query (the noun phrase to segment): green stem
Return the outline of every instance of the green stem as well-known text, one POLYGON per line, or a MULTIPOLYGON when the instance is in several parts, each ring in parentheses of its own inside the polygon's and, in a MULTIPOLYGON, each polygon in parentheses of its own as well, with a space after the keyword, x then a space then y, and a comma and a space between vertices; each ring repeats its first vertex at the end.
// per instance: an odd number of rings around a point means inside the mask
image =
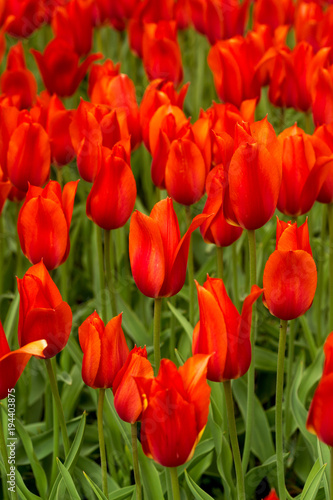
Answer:
POLYGON ((107 320, 107 310, 105 296, 105 278, 103 258, 103 248, 102 229, 96 225, 95 226, 96 233, 97 239, 97 248, 99 267, 100 294, 102 318, 105 323, 107 320))
MULTIPOLYGON (((194 313, 195 295, 194 272, 194 267, 193 248, 192 237, 189 245, 188 264, 188 268, 189 290, 189 318, 191 325, 194 325, 194 313)), ((191 209, 190 205, 185 207, 186 211, 187 227, 189 227, 191 223, 191 209)))
MULTIPOLYGON (((173 361, 177 360, 176 359, 175 353, 176 345, 176 319, 173 313, 171 313, 170 320, 170 332, 169 353, 169 358, 173 361)), ((176 304, 175 296, 172 296, 174 297, 170 297, 170 302, 174 307, 176 304)))
POLYGON ((216 246, 217 262, 217 276, 219 279, 223 279, 223 247, 216 246))
POLYGON ((331 481, 330 488, 330 500, 333 500, 333 447, 331 447, 330 452, 330 483, 331 481))
POLYGON ((245 500, 245 490, 244 481, 241 458, 237 434, 236 423, 235 419, 233 398, 232 393, 231 382, 232 381, 228 380, 223 383, 226 403, 228 419, 230 440, 232 448, 234 461, 235 465, 237 485, 238 500, 245 500))
POLYGON ((135 423, 131 425, 132 448, 133 462, 134 475, 136 486, 136 500, 142 500, 142 496, 141 483, 139 465, 138 455, 137 440, 137 423, 135 423))
POLYGON ((98 404, 97 422, 98 426, 98 431, 100 452, 102 475, 102 484, 103 492, 107 498, 108 496, 108 492, 107 471, 106 450, 105 445, 103 423, 103 409, 105 393, 105 389, 99 389, 98 404))
POLYGON ((237 310, 239 310, 239 303, 238 282, 238 267, 237 260, 238 258, 236 250, 236 246, 235 242, 232 246, 232 257, 233 277, 233 287, 234 291, 233 300, 235 306, 236 306, 237 310))
MULTIPOLYGON (((250 335, 252 358, 250 367, 248 371, 247 403, 246 431, 243 455, 243 460, 242 462, 244 475, 247 469, 251 450, 254 421, 254 400, 255 378, 255 364, 254 353, 256 330, 256 303, 254 303, 252 307, 252 314, 251 331, 250 335)), ((248 235, 250 264, 250 289, 256 282, 256 247, 255 230, 247 230, 248 235)))
POLYGON ((296 320, 292 320, 290 323, 289 335, 288 346, 288 353, 287 376, 286 382, 285 401, 285 433, 286 439, 289 439, 291 433, 292 421, 292 414, 290 408, 290 398, 292 382, 293 371, 294 351, 294 347, 296 335, 296 320))
POLYGON ((177 468, 175 467, 171 467, 169 468, 171 479, 172 488, 173 496, 173 500, 180 500, 180 493, 178 477, 177 468))
POLYGON ((58 167, 55 167, 56 173, 57 182, 60 184, 61 188, 63 188, 63 180, 62 169, 58 167))
POLYGON ((333 331, 333 203, 328 204, 328 212, 329 234, 329 301, 330 305, 329 312, 329 331, 333 331))
MULTIPOLYGON (((16 232, 16 243, 17 249, 16 268, 16 276, 20 278, 23 274, 22 269, 22 258, 23 254, 21 248, 20 241, 17 230, 16 232)), ((18 217, 20 210, 21 206, 21 202, 16 205, 16 222, 17 224, 18 217)))
POLYGON ((155 298, 154 301, 154 337, 153 341, 154 349, 155 374, 156 376, 159 370, 161 357, 160 346, 160 338, 161 322, 161 318, 162 298, 155 298))
POLYGON ((66 423, 65 419, 62 405, 55 374, 53 368, 52 364, 50 359, 45 359, 46 366, 49 378, 50 384, 51 389, 58 414, 58 418, 62 434, 64 448, 65 450, 65 456, 67 457, 70 447, 69 439, 68 437, 66 423))
POLYGON ((275 423, 276 439, 277 472, 279 500, 286 500, 285 487, 284 467, 283 450, 283 434, 282 411, 283 390, 284 380, 284 371, 285 353, 287 329, 288 322, 285 320, 281 320, 280 325, 280 330, 278 354, 276 390, 276 419, 275 423))
MULTIPOLYGON (((4 234, 3 217, 0 213, 0 264, 3 270, 5 268, 4 255, 4 245, 5 241, 4 234)), ((0 274, 0 297, 4 291, 3 286, 3 282, 4 274, 2 271, 0 274)), ((1 302, 1 296, 0 298, 0 304, 1 302)))
MULTIPOLYGON (((52 398, 53 422, 53 450, 52 463, 51 474, 50 491, 52 488, 52 486, 59 472, 56 460, 59 455, 59 422, 58 415, 57 406, 55 398, 52 398)), ((55 358, 51 358, 51 363, 53 364, 53 368, 55 368, 55 358)))
POLYGON ((105 255, 105 264, 106 280, 108 288, 110 300, 112 315, 114 318, 117 314, 117 310, 116 299, 114 284, 113 280, 114 266, 114 248, 110 230, 104 230, 104 241, 105 245, 104 249, 105 255))

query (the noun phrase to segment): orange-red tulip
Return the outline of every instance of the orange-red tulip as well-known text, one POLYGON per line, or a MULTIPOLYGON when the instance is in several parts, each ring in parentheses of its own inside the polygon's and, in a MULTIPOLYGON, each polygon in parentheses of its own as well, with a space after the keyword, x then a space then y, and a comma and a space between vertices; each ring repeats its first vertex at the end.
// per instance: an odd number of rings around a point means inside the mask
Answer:
POLYGON ((306 425, 309 431, 317 435, 320 440, 329 446, 333 447, 333 431, 332 426, 333 404, 333 332, 331 332, 327 338, 324 346, 325 358, 325 362, 322 377, 316 390, 310 407, 306 425))
POLYGON ((185 281, 188 254, 191 234, 209 216, 205 215, 197 215, 181 240, 178 220, 170 197, 157 203, 152 210, 149 217, 137 211, 134 212, 131 218, 129 240, 129 251, 131 267, 134 280, 140 291, 145 295, 154 298, 172 296, 178 293, 183 286, 185 281))
POLYGON ((146 347, 143 348, 135 346, 130 352, 125 363, 115 377, 112 387, 114 398, 114 405, 119 417, 123 420, 132 424, 141 419, 143 408, 141 397, 136 383, 134 377, 154 378, 154 372, 151 363, 148 361, 146 347))
MULTIPOLYGON (((25 38, 29 37, 33 32, 46 22, 47 18, 47 8, 45 0, 23 0, 18 2, 17 0, 7 0, 3 2, 4 8, 3 17, 0 13, 0 21, 5 20, 9 15, 10 19, 6 28, 7 32, 12 36, 16 37, 25 38)), ((2 10, 0 6, 0 10, 2 10)))
POLYGON ((178 370, 171 360, 162 359, 159 372, 156 378, 135 378, 143 400, 144 408, 141 419, 141 442, 144 453, 162 465, 168 467, 176 467, 183 464, 192 458, 196 446, 205 428, 208 417, 210 394, 210 388, 206 380, 207 365, 209 356, 203 355, 197 355, 190 358, 178 370))
POLYGON ((237 378, 243 376, 249 368, 251 361, 251 347, 250 336, 252 312, 252 305, 264 290, 253 284, 250 295, 244 301, 241 316, 227 294, 225 287, 221 279, 212 279, 208 275, 203 287, 197 284, 197 288, 200 313, 200 320, 194 329, 193 336, 192 350, 193 354, 211 354, 208 365, 207 374, 208 380, 219 382, 237 378))
POLYGON ((261 24, 268 25, 273 31, 277 28, 282 25, 291 25, 293 22, 294 10, 294 6, 292 0, 257 0, 255 3, 253 15, 255 24, 261 24))
MULTIPOLYGON (((135 179, 130 166, 125 159, 126 155, 120 156, 116 146, 108 153, 102 157, 100 168, 95 178, 90 192, 87 198, 86 209, 86 215, 100 227, 107 230, 116 229, 125 225, 133 210, 136 198, 136 186, 135 179)), ((125 151, 122 146, 121 151, 125 151)))
POLYGON ((113 384, 115 377, 126 361, 129 352, 121 325, 122 319, 122 314, 120 314, 109 321, 106 326, 95 311, 83 322, 79 328, 79 340, 83 353, 82 376, 84 382, 89 386, 93 388, 111 388, 113 384))
POLYGON ((72 215, 74 202, 78 181, 71 181, 64 186, 62 194, 60 184, 55 181, 50 181, 44 189, 30 185, 23 205, 18 215, 17 228, 21 246, 23 252, 32 263, 36 264, 42 260, 48 270, 56 268, 67 259, 70 249, 69 231, 72 215))
POLYGON ((265 304, 273 315, 283 320, 289 320, 297 318, 306 312, 311 306, 314 296, 317 284, 317 272, 315 263, 313 259, 309 241, 309 237, 307 221, 297 229, 297 224, 283 223, 277 219, 277 238, 276 249, 271 255, 266 263, 263 276, 264 298, 265 304))
POLYGON ((10 350, 6 336, 0 321, 0 400, 6 398, 8 395, 8 391, 14 388, 26 365, 32 356, 37 356, 44 357, 43 351, 47 346, 46 340, 38 340, 30 343, 16 350, 12 351, 10 350))
POLYGON ((63 349, 67 343, 71 331, 72 323, 72 313, 68 304, 62 300, 61 294, 50 276, 42 261, 28 269, 22 280, 17 278, 18 288, 20 295, 20 301, 18 331, 18 339, 20 347, 37 340, 45 339, 48 345, 43 354, 43 357, 48 358, 53 357, 63 349))
POLYGON ((226 220, 223 213, 223 195, 225 179, 225 173, 223 167, 217 165, 208 175, 206 183, 206 189, 208 196, 203 211, 204 214, 214 214, 211 218, 205 221, 200 227, 200 231, 205 241, 220 247, 227 247, 236 241, 242 234, 242 228, 231 225, 226 220))
POLYGON ((1 215, 5 202, 11 190, 12 186, 12 185, 9 180, 5 181, 4 179, 4 175, 2 170, 0 166, 0 215, 1 215))
POLYGON ((279 499, 274 489, 272 489, 268 496, 265 497, 264 500, 279 500, 279 499))
POLYGON ((102 58, 102 54, 91 54, 79 66, 79 57, 73 49, 70 43, 60 38, 55 38, 47 45, 43 54, 34 49, 30 49, 35 59, 42 77, 45 86, 51 95, 54 93, 61 97, 73 95, 87 71, 92 62, 102 58))

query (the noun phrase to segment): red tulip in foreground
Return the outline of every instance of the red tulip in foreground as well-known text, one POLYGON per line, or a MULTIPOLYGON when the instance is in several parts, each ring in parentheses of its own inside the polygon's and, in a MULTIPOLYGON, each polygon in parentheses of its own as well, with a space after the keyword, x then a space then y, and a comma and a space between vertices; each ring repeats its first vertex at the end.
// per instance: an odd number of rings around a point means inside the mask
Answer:
POLYGON ((26 365, 32 356, 36 356, 45 357, 43 352, 47 345, 46 340, 40 340, 34 341, 14 351, 10 351, 6 336, 0 321, 0 400, 6 398, 10 389, 14 388, 26 365))
POLYGON ((205 215, 197 215, 181 240, 178 220, 170 197, 157 203, 154 207, 149 217, 137 211, 133 213, 130 224, 129 245, 129 251, 131 267, 134 280, 140 291, 146 296, 157 298, 172 296, 178 293, 183 286, 185 281, 188 255, 191 233, 203 223, 209 216, 205 215))
POLYGON ((190 460, 207 423, 210 398, 210 388, 207 383, 206 378, 207 365, 209 356, 197 355, 190 358, 178 370, 172 361, 166 359, 162 360, 159 372, 156 378, 135 377, 143 402, 144 410, 142 414, 141 437, 142 449, 146 455, 166 467, 176 467, 190 460))
POLYGON ((331 332, 324 345, 325 359, 324 367, 322 377, 316 390, 310 407, 306 425, 309 431, 317 435, 320 440, 329 446, 333 447, 333 430, 332 426, 333 404, 333 332, 331 332))
POLYGON ((50 181, 44 189, 30 185, 25 201, 19 213, 17 227, 19 237, 22 250, 25 255, 32 263, 36 264, 42 260, 48 270, 56 268, 67 259, 70 249, 69 230, 73 211, 74 199, 76 193, 78 181, 74 181, 67 183, 64 187, 62 194, 59 182, 54 181, 50 181))
POLYGON ((106 326, 95 310, 79 327, 79 340, 83 353, 82 376, 84 382, 89 386, 93 388, 111 388, 115 377, 126 361, 129 352, 121 325, 122 319, 121 314, 111 319, 106 326))
POLYGON ((18 331, 18 340, 21 348, 34 341, 44 339, 47 341, 47 346, 43 353, 43 358, 51 358, 61 351, 67 343, 71 331, 72 323, 72 313, 68 304, 62 300, 61 294, 50 276, 42 261, 28 269, 22 280, 17 278, 20 301, 18 331))
POLYGON ((153 378, 154 372, 151 363, 148 361, 146 348, 137 347, 135 346, 130 352, 125 363, 115 377, 112 387, 114 396, 114 405, 119 417, 123 420, 132 424, 140 420, 143 409, 141 398, 134 377, 138 377, 153 378))
POLYGON ((298 228, 296 223, 292 224, 277 220, 277 237, 276 250, 272 253, 267 262, 263 273, 264 302, 273 315, 283 320, 292 320, 304 314, 311 306, 315 293, 317 282, 317 272, 315 263, 312 257, 312 253, 309 241, 309 235, 307 221, 298 228))
POLYGON ((264 290, 253 284, 250 294, 246 298, 240 315, 228 295, 221 279, 213 279, 208 276, 204 286, 197 285, 200 314, 200 320, 194 329, 193 336, 192 350, 193 354, 211 354, 208 364, 207 379, 217 382, 233 379, 243 376, 247 371, 251 362, 251 347, 250 336, 252 313, 252 305, 264 290))

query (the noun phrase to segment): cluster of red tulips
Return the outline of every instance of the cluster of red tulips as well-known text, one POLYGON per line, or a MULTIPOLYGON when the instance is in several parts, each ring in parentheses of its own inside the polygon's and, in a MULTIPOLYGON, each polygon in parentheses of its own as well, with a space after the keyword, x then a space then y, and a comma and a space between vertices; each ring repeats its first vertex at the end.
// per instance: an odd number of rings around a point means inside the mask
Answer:
MULTIPOLYGON (((21 251, 32 265, 24 274, 18 265, 19 310, 17 335, 11 349, 0 322, 0 399, 4 400, 17 383, 31 357, 44 359, 54 400, 54 443, 50 479, 44 492, 37 480, 38 498, 54 498, 61 477, 71 495, 77 488, 70 476, 76 440, 70 440, 55 371, 70 339, 82 348, 82 379, 86 385, 99 391, 97 417, 101 479, 89 483, 98 498, 153 498, 147 480, 140 484, 146 458, 137 450, 167 469, 164 490, 159 482, 159 500, 167 490, 174 500, 187 497, 177 480, 184 472, 182 465, 196 459, 196 448, 210 420, 217 457, 217 444, 232 455, 235 473, 222 462, 218 498, 246 500, 254 495, 246 479, 254 467, 255 447, 255 348, 258 326, 259 296, 270 313, 281 321, 276 371, 275 434, 274 476, 271 482, 281 500, 292 498, 285 476, 285 457, 292 434, 301 428, 303 441, 318 436, 318 462, 314 464, 299 499, 315 499, 319 489, 333 499, 333 336, 333 269, 333 6, 330 1, 256 0, 124 0, 117 2, 102 0, 10 0, 0 3, 0 56, 4 61, 0 81, 0 202, 2 267, 8 254, 3 223, 16 203, 17 260, 21 251), (316 201, 327 206, 330 233, 329 286, 329 324, 324 343, 325 361, 321 381, 313 394, 314 379, 306 391, 308 415, 294 410, 291 391, 294 373, 295 320, 311 309, 317 286, 323 290, 323 263, 317 280, 317 268, 310 244, 308 220, 297 218, 309 213, 310 224, 316 201), (96 234, 96 257, 99 291, 108 300, 96 300, 90 315, 80 314, 80 299, 68 300, 69 278, 82 269, 68 267, 68 257, 79 253, 78 244, 70 249, 70 230, 78 199, 83 201, 91 233, 96 234), (200 111, 196 120, 189 118, 186 105, 189 82, 181 86, 185 74, 179 37, 195 31, 208 39, 209 49, 207 59, 219 101, 200 111), (102 416, 108 389, 112 389, 112 407, 121 420, 130 424, 135 487, 125 492, 109 477, 102 416), (135 330, 125 337, 121 324, 136 300, 129 298, 126 305, 117 286, 114 252, 120 245, 129 255, 131 287, 154 301, 151 344, 138 346, 135 330), (101 31, 120 32, 119 38, 141 60, 148 81, 139 104, 133 79, 120 71, 120 63, 104 58, 101 31), (227 261, 223 248, 239 245, 244 230, 248 234, 249 250, 242 250, 248 277, 240 314, 238 290, 224 280, 227 261), (176 296, 169 309, 191 336, 191 355, 183 355, 181 345, 170 332, 170 359, 161 358, 166 337, 161 337, 163 299, 176 296), (204 242, 216 246, 218 268, 209 270, 203 285, 195 274, 196 266, 190 235, 199 227, 204 242), (271 220, 277 209, 276 246, 262 265, 263 275, 257 277, 256 234, 271 240, 271 220), (239 422, 235 418, 232 380, 245 376, 244 438, 239 446, 239 422), (141 165, 137 173, 131 165, 145 147, 151 168, 151 179, 144 173, 149 165, 141 165), (296 124, 284 127, 285 108, 293 108, 306 130, 296 124), (282 109, 278 134, 269 120, 274 106, 282 109), (220 408, 216 408, 212 382, 224 384, 220 408), (257 120, 261 94, 267 97, 268 116, 257 120), (40 52, 34 44, 43 31, 53 36, 40 52), (324 474, 331 447, 331 485, 324 474), (284 381, 288 321, 289 329, 287 381, 284 381), (119 240, 114 241, 114 231, 125 227, 119 240), (34 72, 25 63, 33 54, 34 72), (58 425, 61 429, 63 452, 59 447, 58 425), (222 425, 223 434, 218 442, 218 423, 222 425), (112 496, 110 488, 125 496, 112 496), (188 226, 181 237, 184 219, 188 226), (101 52, 91 53, 96 44, 101 52), (180 311, 185 303, 189 313, 180 311)), ((324 339, 318 336, 317 346, 307 325, 305 337, 316 375, 321 369, 324 339)), ((10 472, 4 432, 0 417, 1 470, 8 476, 10 472)), ((187 474, 185 487, 197 498, 213 498, 187 474)), ((31 498, 17 469, 17 487, 20 498, 31 498)), ((274 488, 257 498, 277 499, 274 488)), ((237 285, 237 255, 233 249, 233 272, 237 285)), ((13 291, 0 279, 0 295, 13 291)), ((92 245, 81 238, 89 253, 92 245)), ((150 313, 151 300, 142 308, 150 313)), ((326 206, 323 227, 326 232, 326 206)))

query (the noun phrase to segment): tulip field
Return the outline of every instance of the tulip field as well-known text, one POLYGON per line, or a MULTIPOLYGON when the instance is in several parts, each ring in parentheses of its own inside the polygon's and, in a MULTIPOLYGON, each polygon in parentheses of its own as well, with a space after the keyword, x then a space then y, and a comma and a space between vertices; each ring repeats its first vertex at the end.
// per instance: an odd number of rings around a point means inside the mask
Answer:
POLYGON ((333 500, 333 0, 0 0, 0 500, 333 500))

